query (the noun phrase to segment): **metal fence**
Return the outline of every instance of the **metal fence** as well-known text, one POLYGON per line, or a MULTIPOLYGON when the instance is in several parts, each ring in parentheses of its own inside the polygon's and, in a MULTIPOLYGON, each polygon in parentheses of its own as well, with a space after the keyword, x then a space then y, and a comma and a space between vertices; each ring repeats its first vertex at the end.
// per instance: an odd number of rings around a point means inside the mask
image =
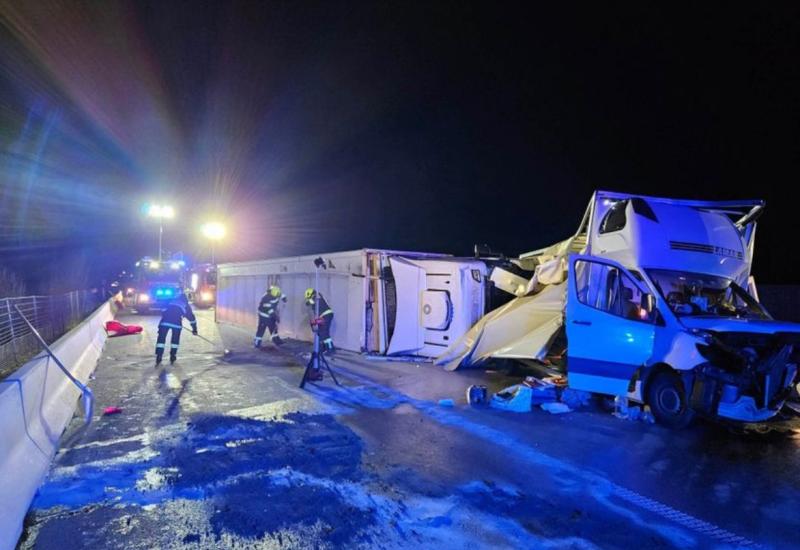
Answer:
POLYGON ((0 380, 12 373, 41 351, 40 345, 14 306, 17 306, 48 343, 52 343, 84 319, 103 303, 98 294, 87 291, 75 291, 63 295, 47 296, 32 296, 0 299, 0 380))

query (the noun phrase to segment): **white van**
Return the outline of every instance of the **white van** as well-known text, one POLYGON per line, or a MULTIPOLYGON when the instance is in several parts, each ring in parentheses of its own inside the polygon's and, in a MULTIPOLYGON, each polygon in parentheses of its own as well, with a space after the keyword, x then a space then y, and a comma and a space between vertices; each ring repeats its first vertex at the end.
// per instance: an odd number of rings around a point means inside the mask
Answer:
POLYGON ((487 316, 439 359, 451 369, 490 357, 543 359, 560 328, 566 328, 566 374, 571 388, 611 395, 622 395, 649 404, 657 421, 676 428, 687 424, 695 414, 742 422, 760 422, 778 414, 796 381, 800 324, 775 321, 759 303, 750 274, 756 222, 764 207, 763 201, 718 202, 674 200, 599 191, 594 195, 576 235, 567 241, 522 257, 530 261, 541 257, 537 271, 552 273, 552 265, 563 268, 565 278, 549 276, 548 285, 531 286, 530 294, 487 316), (507 318, 531 320, 509 326, 507 318), (506 331, 492 330, 505 325, 506 331))

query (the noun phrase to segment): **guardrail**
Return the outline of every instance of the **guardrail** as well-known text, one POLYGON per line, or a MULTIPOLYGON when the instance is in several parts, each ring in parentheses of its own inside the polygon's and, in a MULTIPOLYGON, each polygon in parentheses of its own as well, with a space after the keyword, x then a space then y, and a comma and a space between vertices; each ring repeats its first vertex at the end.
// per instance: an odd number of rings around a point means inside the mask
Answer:
POLYGON ((89 395, 85 385, 96 366, 107 337, 104 325, 113 318, 115 307, 113 301, 108 301, 54 342, 47 345, 46 353, 39 353, 11 375, 0 380, 0 550, 14 550, 21 532, 25 515, 37 489, 46 475, 62 434, 73 415, 79 397, 89 395))
POLYGON ((52 343, 79 323, 104 302, 99 295, 90 291, 74 291, 66 294, 51 296, 31 296, 0 299, 0 381, 24 364, 43 349, 28 325, 16 309, 17 307, 47 342, 52 343))

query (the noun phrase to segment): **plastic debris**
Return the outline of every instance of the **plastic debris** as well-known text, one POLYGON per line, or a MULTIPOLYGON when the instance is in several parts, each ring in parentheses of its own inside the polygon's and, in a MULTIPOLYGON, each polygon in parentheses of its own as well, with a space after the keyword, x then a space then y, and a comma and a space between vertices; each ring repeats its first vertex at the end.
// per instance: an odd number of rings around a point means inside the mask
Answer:
POLYGON ((515 412, 530 412, 532 405, 532 398, 533 392, 532 388, 522 384, 518 384, 505 389, 493 396, 489 404, 493 408, 515 412))
POLYGON ((103 414, 106 416, 111 415, 118 414, 122 412, 122 408, 113 406, 111 406, 105 408, 103 414))
POLYGON ((569 388, 564 388, 561 393, 560 401, 568 406, 573 410, 589 404, 592 400, 592 396, 591 392, 569 388))
POLYGON ((523 384, 526 386, 531 388, 531 406, 548 402, 554 402, 558 400, 558 388, 552 381, 540 379, 532 376, 525 377, 523 384))
POLYGON ((117 321, 112 320, 105 323, 105 329, 109 337, 116 337, 141 333, 143 330, 143 326, 133 325, 125 325, 117 321))
POLYGON ((561 414, 565 413, 572 412, 572 409, 564 403, 556 402, 552 402, 550 403, 544 403, 540 404, 540 408, 552 414, 561 414))
POLYGON ((568 383, 567 378, 563 376, 549 376, 542 379, 543 382, 548 382, 558 387, 566 387, 568 383))
POLYGON ((616 396, 614 399, 614 416, 621 418, 627 418, 628 412, 628 402, 627 397, 623 396, 616 396))
POLYGON ((488 399, 488 388, 483 385, 472 385, 467 388, 466 392, 467 402, 471 405, 481 405, 486 403, 488 399))
POLYGON ((438 403, 439 406, 446 407, 454 407, 455 405, 454 400, 452 399, 441 399, 438 403))

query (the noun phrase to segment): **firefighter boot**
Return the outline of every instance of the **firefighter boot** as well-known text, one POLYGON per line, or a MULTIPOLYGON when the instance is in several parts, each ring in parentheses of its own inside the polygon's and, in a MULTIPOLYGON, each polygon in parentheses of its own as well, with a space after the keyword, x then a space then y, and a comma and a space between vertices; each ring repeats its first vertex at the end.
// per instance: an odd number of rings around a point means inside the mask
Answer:
POLYGON ((156 368, 161 364, 162 360, 162 355, 158 354, 156 356, 155 362, 155 366, 156 368))
POLYGON ((170 354, 170 363, 171 365, 174 364, 177 359, 177 358, 176 354, 170 354))
POLYGON ((279 346, 283 344, 283 340, 276 334, 272 339, 273 343, 277 346, 279 346))

